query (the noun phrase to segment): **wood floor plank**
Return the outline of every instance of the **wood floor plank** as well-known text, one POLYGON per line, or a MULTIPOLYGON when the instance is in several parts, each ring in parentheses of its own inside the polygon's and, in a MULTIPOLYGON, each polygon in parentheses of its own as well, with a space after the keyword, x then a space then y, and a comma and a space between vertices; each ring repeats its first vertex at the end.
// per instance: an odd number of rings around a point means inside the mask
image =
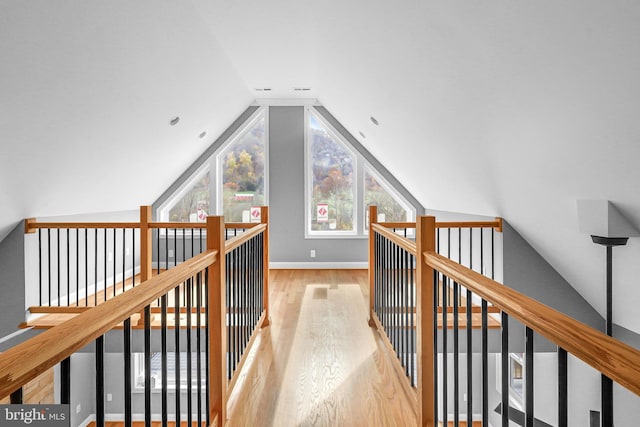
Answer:
POLYGON ((367 300, 368 284, 367 270, 273 270, 270 275, 272 324, 262 330, 229 401, 229 426, 403 426, 416 424, 413 404, 401 386, 388 359, 387 351, 378 334, 368 326, 367 300))

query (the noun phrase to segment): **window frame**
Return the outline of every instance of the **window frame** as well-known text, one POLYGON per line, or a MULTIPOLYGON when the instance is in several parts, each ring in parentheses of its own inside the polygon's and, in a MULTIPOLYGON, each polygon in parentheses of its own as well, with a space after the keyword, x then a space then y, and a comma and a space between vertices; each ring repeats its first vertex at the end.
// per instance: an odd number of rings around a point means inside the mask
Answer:
MULTIPOLYGON (((207 173, 210 173, 209 192, 209 211, 206 215, 223 215, 223 193, 222 189, 223 181, 223 169, 221 165, 224 155, 233 144, 260 119, 264 117, 265 134, 264 187, 264 204, 268 206, 269 200, 269 124, 268 107, 260 106, 210 155, 203 162, 188 178, 184 180, 171 196, 166 199, 156 210, 157 219, 162 222, 168 222, 170 210, 193 186, 199 180, 207 173)), ((161 235, 165 234, 165 230, 161 229, 161 235)), ((202 235, 206 235, 205 229, 202 235)), ((177 237, 182 238, 180 233, 177 237)))
POLYGON ((215 184, 212 190, 212 200, 215 199, 215 215, 223 215, 223 193, 222 188, 223 184, 224 164, 224 156, 234 143, 262 118, 264 118, 265 146, 264 173, 264 205, 268 206, 269 198, 268 192, 269 186, 269 121, 268 108, 263 106, 258 108, 228 139, 216 150, 208 160, 215 167, 216 175, 213 180, 215 184))
POLYGON ((347 238, 351 239, 364 237, 359 232, 360 205, 361 191, 359 191, 359 184, 362 167, 361 166, 362 159, 360 155, 339 132, 312 107, 306 107, 304 110, 304 186, 305 190, 304 199, 305 206, 304 213, 304 221, 305 239, 347 238), (338 230, 333 231, 321 230, 311 230, 314 206, 312 206, 313 198, 313 175, 310 143, 311 145, 311 129, 310 122, 311 116, 321 124, 328 135, 343 147, 352 157, 353 171, 352 183, 353 195, 352 230, 346 230, 342 231, 338 230))
MULTIPOLYGON (((366 177, 367 173, 371 174, 382 188, 391 195, 394 200, 404 209, 407 214, 406 222, 416 222, 416 209, 373 167, 370 163, 365 161, 364 164, 362 179, 362 206, 364 215, 362 232, 367 236, 369 232, 368 211, 365 194, 366 190, 366 177)), ((415 229, 410 229, 407 235, 413 237, 415 233, 415 229)))
MULTIPOLYGON (((189 178, 185 180, 173 194, 163 203, 157 208, 157 215, 160 222, 169 222, 169 214, 172 207, 189 192, 198 181, 203 178, 206 173, 210 173, 211 169, 208 161, 202 164, 189 178)), ((211 193, 210 195, 210 206, 211 204, 211 193)), ((210 176, 210 186, 211 184, 211 174, 210 176)))

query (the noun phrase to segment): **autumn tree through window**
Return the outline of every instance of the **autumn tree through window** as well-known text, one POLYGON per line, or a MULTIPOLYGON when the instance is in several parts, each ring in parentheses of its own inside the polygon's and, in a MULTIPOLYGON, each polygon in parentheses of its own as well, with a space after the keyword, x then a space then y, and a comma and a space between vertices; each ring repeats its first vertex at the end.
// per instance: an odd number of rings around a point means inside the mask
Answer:
POLYGON ((355 183, 354 174, 356 166, 356 157, 338 138, 333 136, 315 116, 309 115, 309 124, 308 161, 310 165, 311 180, 310 215, 311 221, 310 232, 328 232, 335 233, 355 231, 354 219, 355 215, 355 183))

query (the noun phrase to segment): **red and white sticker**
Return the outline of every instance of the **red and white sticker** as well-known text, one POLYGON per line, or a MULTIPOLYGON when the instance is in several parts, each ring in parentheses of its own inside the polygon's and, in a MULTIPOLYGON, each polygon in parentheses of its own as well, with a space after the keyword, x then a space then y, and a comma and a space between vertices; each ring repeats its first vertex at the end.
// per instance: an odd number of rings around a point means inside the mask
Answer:
POLYGON ((317 204, 317 211, 316 209, 317 215, 317 222, 328 222, 329 218, 329 213, 328 204, 317 204))
POLYGON ((255 207, 251 207, 250 214, 250 222, 253 223, 260 223, 261 221, 261 207, 257 207, 253 206, 255 207))

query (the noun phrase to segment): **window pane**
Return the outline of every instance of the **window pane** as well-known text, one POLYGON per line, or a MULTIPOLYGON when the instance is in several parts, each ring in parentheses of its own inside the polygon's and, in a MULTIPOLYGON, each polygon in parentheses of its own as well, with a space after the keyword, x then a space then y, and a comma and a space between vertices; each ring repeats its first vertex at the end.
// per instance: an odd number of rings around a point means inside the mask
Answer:
POLYGON ((397 196, 388 191, 381 183, 381 179, 375 176, 368 168, 365 172, 364 198, 367 215, 369 206, 377 206, 378 218, 379 222, 402 222, 409 221, 410 215, 406 208, 397 200, 397 196))
POLYGON ((266 139, 265 128, 265 119, 264 115, 223 152, 219 159, 218 163, 223 175, 222 190, 222 200, 223 214, 226 222, 250 222, 248 217, 251 206, 260 206, 265 204, 265 185, 264 181, 265 167, 265 143, 266 139))
POLYGON ((169 209, 169 221, 184 222, 204 222, 209 213, 210 199, 209 185, 210 179, 208 170, 200 179, 196 181, 190 190, 169 209))
POLYGON ((354 184, 353 175, 355 158, 342 143, 333 138, 324 128, 319 121, 310 114, 310 132, 309 139, 311 174, 311 209, 310 214, 312 231, 353 231, 354 203, 354 184))

